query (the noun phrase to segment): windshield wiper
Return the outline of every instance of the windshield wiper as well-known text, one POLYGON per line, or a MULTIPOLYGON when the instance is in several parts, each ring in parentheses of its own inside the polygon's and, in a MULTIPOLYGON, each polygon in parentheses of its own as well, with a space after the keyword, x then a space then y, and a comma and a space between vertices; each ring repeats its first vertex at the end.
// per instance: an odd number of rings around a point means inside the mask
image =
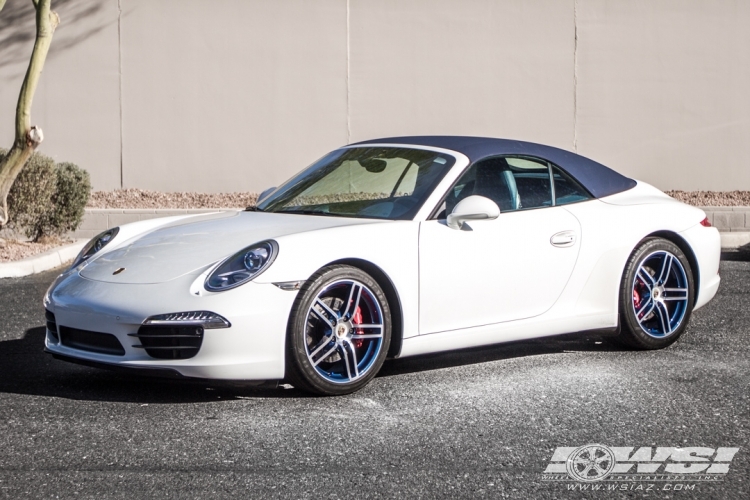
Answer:
POLYGON ((335 216, 338 216, 339 214, 314 210, 304 209, 295 209, 291 210, 280 210, 276 213, 302 214, 307 215, 335 216))
POLYGON ((244 211, 263 212, 263 209, 258 208, 258 207, 254 205, 252 206, 247 206, 244 211))

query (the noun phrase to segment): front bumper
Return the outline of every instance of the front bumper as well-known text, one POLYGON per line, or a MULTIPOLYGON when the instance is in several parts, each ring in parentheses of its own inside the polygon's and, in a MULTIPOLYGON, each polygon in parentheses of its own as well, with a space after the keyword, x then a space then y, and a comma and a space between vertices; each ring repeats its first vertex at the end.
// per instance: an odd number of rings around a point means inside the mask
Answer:
POLYGON ((45 299, 45 307, 54 315, 58 331, 55 336, 48 329, 44 347, 48 352, 60 358, 71 358, 93 364, 139 369, 158 370, 193 378, 235 380, 278 380, 284 377, 284 351, 287 323, 296 292, 282 290, 271 284, 258 284, 251 282, 235 289, 217 293, 210 293, 195 286, 202 279, 200 275, 187 275, 167 282, 155 284, 119 284, 89 280, 73 272, 57 281, 45 299), (153 315, 206 309, 219 314, 230 321, 232 327, 204 330, 202 345, 195 356, 187 359, 154 359, 138 346, 141 342, 130 334, 136 333, 145 319, 153 315), (114 335, 123 347, 124 355, 105 354, 63 345, 59 340, 60 326, 114 335))

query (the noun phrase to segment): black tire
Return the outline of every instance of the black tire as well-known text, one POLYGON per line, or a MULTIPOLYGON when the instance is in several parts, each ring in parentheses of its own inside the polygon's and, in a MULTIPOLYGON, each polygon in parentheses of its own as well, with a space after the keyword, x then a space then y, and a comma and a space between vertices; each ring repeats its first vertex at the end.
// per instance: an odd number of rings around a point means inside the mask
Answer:
POLYGON ((286 379, 297 388, 314 394, 329 396, 348 394, 360 390, 372 380, 380 369, 387 355, 391 337, 392 324, 390 308, 384 292, 375 279, 360 269, 346 265, 333 265, 320 269, 303 285, 294 303, 290 316, 287 333, 286 360, 286 379), (338 315, 333 318, 331 313, 338 315))
POLYGON ((675 342, 684 332, 689 322, 695 299, 695 285, 692 271, 689 261, 682 250, 671 241, 661 238, 652 237, 644 240, 632 253, 625 267, 620 289, 619 312, 622 332, 615 340, 632 348, 648 350, 664 348, 675 342))

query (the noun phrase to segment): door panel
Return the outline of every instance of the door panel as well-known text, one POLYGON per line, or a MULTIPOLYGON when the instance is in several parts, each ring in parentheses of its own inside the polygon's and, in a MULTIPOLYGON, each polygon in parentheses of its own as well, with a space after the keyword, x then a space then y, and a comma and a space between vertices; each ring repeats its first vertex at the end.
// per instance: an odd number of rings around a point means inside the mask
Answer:
POLYGON ((421 223, 419 245, 420 263, 420 333, 425 334, 521 319, 539 315, 551 308, 563 290, 573 270, 580 246, 580 226, 576 218, 562 207, 549 208, 501 213, 496 220, 470 222, 470 229, 457 230, 447 227, 444 221, 432 220, 421 223))

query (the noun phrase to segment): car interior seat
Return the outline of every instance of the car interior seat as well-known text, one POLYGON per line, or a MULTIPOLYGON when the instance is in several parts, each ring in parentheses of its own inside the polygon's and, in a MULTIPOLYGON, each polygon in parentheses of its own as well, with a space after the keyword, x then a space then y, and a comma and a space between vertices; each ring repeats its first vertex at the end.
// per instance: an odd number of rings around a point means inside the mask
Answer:
POLYGON ((520 208, 520 200, 515 180, 508 164, 505 158, 491 158, 493 159, 484 160, 477 164, 476 177, 473 194, 486 197, 492 200, 497 204, 501 211, 510 211, 520 208))

